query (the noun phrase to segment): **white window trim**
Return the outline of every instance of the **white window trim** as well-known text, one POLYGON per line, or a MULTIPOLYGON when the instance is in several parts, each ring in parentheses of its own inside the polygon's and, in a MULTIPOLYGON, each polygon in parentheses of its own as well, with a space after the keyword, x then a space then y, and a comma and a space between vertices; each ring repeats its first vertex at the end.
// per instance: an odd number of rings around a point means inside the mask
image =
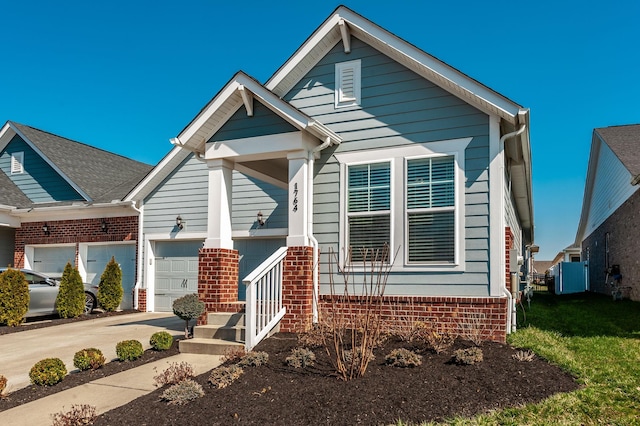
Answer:
MULTIPOLYGON (((391 161, 391 225, 390 248, 391 256, 397 256, 391 269, 392 272, 465 272, 465 173, 465 151, 472 138, 457 139, 408 145, 409 146, 333 154, 340 164, 340 188, 339 263, 341 268, 346 267, 346 248, 348 244, 347 195, 347 166, 377 162, 391 161), (405 242, 407 237, 408 227, 406 221, 406 189, 406 159, 422 158, 441 155, 453 156, 455 165, 455 262, 451 264, 409 264, 405 242)), ((350 270, 359 271, 358 265, 350 265, 350 270)))
POLYGON ((335 64, 335 87, 334 96, 335 108, 351 107, 360 105, 361 101, 361 59, 338 63, 335 64), (352 98, 343 99, 342 82, 342 71, 348 68, 353 68, 354 72, 353 81, 354 85, 353 89, 354 93, 354 97, 352 98))
POLYGON ((15 152, 11 154, 11 173, 12 175, 19 174, 23 174, 24 172, 24 152, 22 151, 20 152, 15 152))

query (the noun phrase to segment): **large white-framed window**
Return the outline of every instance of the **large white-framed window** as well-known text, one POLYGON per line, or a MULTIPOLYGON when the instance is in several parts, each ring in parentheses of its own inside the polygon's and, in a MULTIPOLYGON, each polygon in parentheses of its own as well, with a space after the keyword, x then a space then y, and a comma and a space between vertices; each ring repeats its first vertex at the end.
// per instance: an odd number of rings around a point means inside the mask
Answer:
POLYGON ((465 202, 465 150, 472 138, 459 139, 408 145, 399 147, 333 154, 340 164, 340 264, 357 268, 362 265, 363 255, 355 256, 364 249, 379 249, 385 242, 389 247, 389 258, 393 258, 392 271, 465 271, 465 239, 464 234, 465 202))
POLYGON ((338 108, 360 105, 361 99, 361 62, 358 58, 358 60, 343 62, 335 64, 335 107, 338 108))
POLYGON ((15 152, 11 154, 11 174, 20 174, 24 173, 24 152, 15 152))

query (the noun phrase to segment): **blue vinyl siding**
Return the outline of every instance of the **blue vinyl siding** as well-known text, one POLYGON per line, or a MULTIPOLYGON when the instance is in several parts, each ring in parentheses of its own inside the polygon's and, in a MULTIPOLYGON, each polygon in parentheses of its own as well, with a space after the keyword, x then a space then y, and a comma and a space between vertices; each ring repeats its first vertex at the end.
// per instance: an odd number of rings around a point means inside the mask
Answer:
POLYGON ((339 165, 332 155, 336 153, 369 150, 466 137, 473 138, 465 151, 465 272, 397 272, 389 276, 386 294, 485 296, 489 293, 489 196, 488 192, 489 138, 489 119, 487 115, 421 77, 352 36, 352 52, 346 55, 340 42, 284 96, 285 100, 338 133, 344 140, 339 147, 325 150, 320 160, 316 162, 316 178, 314 182, 314 233, 320 244, 322 269, 321 292, 327 293, 328 249, 339 250, 340 184, 339 165), (335 109, 334 104, 334 63, 361 59, 362 71, 362 105, 335 109))
POLYGON ((64 179, 38 154, 25 142, 17 134, 0 154, 0 168, 27 197, 34 203, 45 203, 50 202, 84 200, 71 185, 64 179), (23 152, 24 156, 23 162, 24 168, 24 172, 19 174, 11 174, 11 159, 12 153, 23 152))
POLYGON ((256 100, 254 104, 253 116, 249 117, 245 109, 242 105, 225 124, 216 133, 209 141, 219 141, 269 135, 297 131, 297 129, 256 100))

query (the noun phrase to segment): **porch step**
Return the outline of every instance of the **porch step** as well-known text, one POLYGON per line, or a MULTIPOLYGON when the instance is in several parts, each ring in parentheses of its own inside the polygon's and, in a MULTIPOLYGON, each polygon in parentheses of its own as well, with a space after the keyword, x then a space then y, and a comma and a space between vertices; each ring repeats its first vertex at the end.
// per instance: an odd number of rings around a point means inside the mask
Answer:
POLYGON ((186 340, 181 340, 179 343, 179 351, 182 353, 216 355, 223 355, 231 351, 245 348, 244 347, 244 343, 218 339, 204 338, 194 338, 186 340))
POLYGON ((205 354, 214 355, 224 355, 226 352, 239 349, 244 348, 245 338, 245 317, 244 313, 207 313, 207 325, 195 326, 193 330, 193 339, 181 340, 179 344, 179 349, 181 353, 205 354))

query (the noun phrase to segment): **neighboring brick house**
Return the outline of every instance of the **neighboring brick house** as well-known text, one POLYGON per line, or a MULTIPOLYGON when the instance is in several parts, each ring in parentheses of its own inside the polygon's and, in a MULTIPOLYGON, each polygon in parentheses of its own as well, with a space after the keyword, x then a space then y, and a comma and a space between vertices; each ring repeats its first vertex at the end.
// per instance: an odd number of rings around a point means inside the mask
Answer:
POLYGON ((531 163, 528 110, 343 6, 337 8, 264 85, 242 71, 234 75, 174 140, 174 148, 125 199, 138 202, 143 210, 144 243, 143 282, 149 310, 171 310, 171 302, 185 293, 197 291, 210 312, 241 311, 246 306, 249 329, 251 321, 281 320, 281 330, 295 330, 308 325, 325 308, 342 309, 330 291, 336 269, 353 270, 357 281, 365 278, 364 261, 371 261, 371 252, 389 246, 395 257, 387 278, 383 302, 386 318, 417 317, 453 329, 459 322, 473 318, 485 338, 504 340, 514 323, 507 286, 510 268, 529 263, 534 231, 531 189, 531 163), (262 293, 283 298, 254 306, 248 294, 262 276, 272 277, 262 293))
POLYGON ((582 250, 582 259, 588 261, 589 286, 591 291, 612 294, 611 277, 610 271, 618 264, 622 280, 620 284, 622 296, 640 302, 640 229, 637 225, 638 213, 640 209, 640 192, 638 191, 640 179, 640 125, 626 125, 594 129, 593 134, 581 216, 575 242, 582 250))
POLYGON ((3 266, 23 267, 59 277, 68 261, 77 266, 84 281, 94 284, 98 281, 107 261, 114 256, 123 269, 123 285, 125 292, 122 308, 132 308, 136 304, 133 297, 136 280, 136 242, 139 238, 139 213, 132 202, 122 202, 123 197, 151 170, 151 166, 102 150, 24 125, 9 121, 0 129, 0 259, 3 266))

